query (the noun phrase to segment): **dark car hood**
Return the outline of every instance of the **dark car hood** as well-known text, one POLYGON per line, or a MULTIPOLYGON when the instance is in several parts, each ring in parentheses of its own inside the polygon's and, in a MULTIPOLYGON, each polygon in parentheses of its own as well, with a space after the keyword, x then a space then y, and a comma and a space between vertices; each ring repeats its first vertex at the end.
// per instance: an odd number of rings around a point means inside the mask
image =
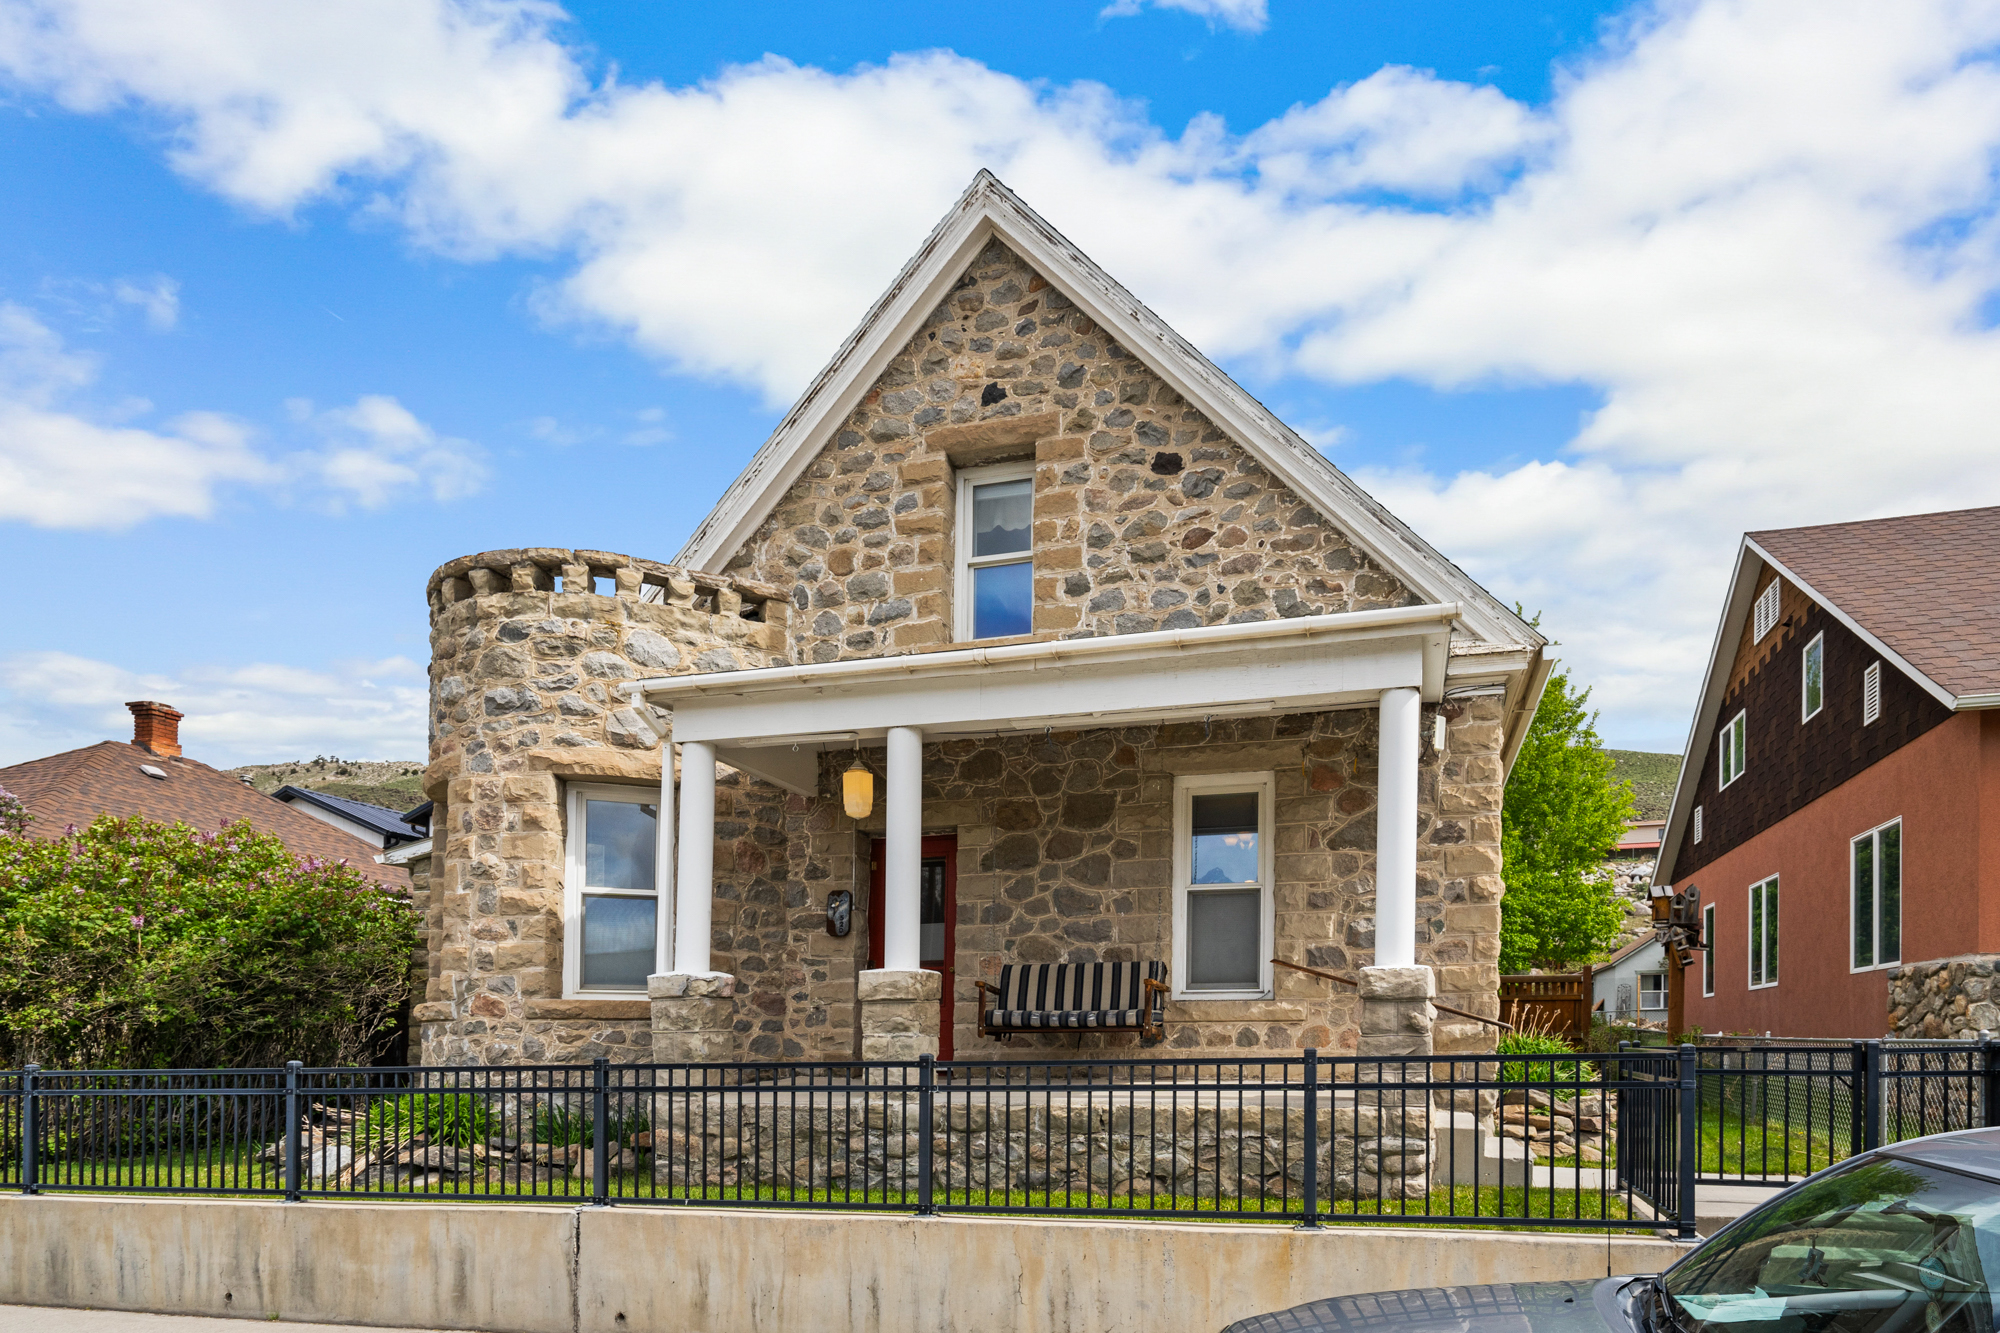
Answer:
POLYGON ((1593 1280, 1405 1290, 1332 1298, 1234 1322, 1223 1333, 1631 1333, 1634 1327, 1622 1308, 1621 1292, 1627 1285, 1644 1279, 1628 1276, 1593 1280))

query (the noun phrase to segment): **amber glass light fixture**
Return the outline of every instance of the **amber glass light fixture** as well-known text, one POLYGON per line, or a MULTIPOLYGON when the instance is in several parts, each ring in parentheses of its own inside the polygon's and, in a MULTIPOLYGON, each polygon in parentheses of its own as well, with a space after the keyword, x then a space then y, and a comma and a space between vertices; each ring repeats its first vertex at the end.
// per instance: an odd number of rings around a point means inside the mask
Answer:
POLYGON ((872 812, 873 798, 873 776, 871 772, 859 764, 858 753, 850 766, 844 773, 842 785, 844 809, 848 816, 857 820, 864 819, 872 812))

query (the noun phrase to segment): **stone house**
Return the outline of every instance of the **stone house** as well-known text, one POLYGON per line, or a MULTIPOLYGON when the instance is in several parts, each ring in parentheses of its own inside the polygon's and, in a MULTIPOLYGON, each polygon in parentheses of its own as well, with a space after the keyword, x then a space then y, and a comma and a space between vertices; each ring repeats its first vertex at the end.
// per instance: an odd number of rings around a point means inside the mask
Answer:
POLYGON ((1429 996, 1473 1013, 1497 1014, 1501 787, 1549 672, 1544 639, 1358 487, 983 171, 669 564, 597 550, 492 551, 446 563, 429 580, 432 638, 430 977, 417 1017, 425 1063, 958 1056, 1074 1050, 1367 1051, 1357 993, 1283 964, 1361 975, 1364 993, 1403 1003, 1377 1050, 1475 1050, 1491 1038, 1476 1022, 1430 1023, 1429 996), (982 1036, 981 993, 1009 963, 1161 963, 1170 984, 1161 1036, 1111 1030, 982 1036))

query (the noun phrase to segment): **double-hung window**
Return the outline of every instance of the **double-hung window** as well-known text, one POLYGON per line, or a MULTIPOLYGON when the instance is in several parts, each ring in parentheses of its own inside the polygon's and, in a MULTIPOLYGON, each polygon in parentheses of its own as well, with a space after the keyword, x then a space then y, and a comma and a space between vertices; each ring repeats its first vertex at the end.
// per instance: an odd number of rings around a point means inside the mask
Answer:
POLYGON ((1851 918, 1853 946, 1851 970, 1858 971, 1900 963, 1901 849, 1901 822, 1898 818, 1851 840, 1851 918))
POLYGON ((1718 789, 1725 788, 1742 775, 1746 762, 1747 712, 1740 711, 1724 728, 1720 735, 1718 789))
POLYGON ((1173 936, 1174 940, 1173 983, 1176 997, 1211 999, 1263 999, 1271 993, 1270 960, 1273 952, 1273 902, 1271 861, 1272 777, 1267 773, 1178 777, 1175 784, 1173 936))
POLYGON ((1824 705, 1824 633, 1814 637, 1806 646, 1802 655, 1802 721, 1809 721, 1821 711, 1824 705))
POLYGON ((955 605, 958 639, 971 640, 1030 634, 1033 628, 1033 560, 1032 549, 1034 464, 1025 463, 966 470, 960 473, 956 522, 958 555, 955 605))
POLYGON ((1715 995, 1716 915, 1716 904, 1710 903, 1703 907, 1702 949, 1702 993, 1705 997, 1715 995))
POLYGON ((658 879, 660 826, 657 789, 574 783, 567 788, 568 828, 566 844, 564 996, 645 994, 648 975, 664 969, 664 916, 659 910, 658 879))
POLYGON ((1749 887, 1749 985, 1752 989, 1776 985, 1779 978, 1779 877, 1773 876, 1749 887))
POLYGON ((1667 978, 1665 973, 1642 973, 1638 975, 1639 987, 1639 1008, 1642 1013, 1664 1011, 1667 1007, 1667 978))

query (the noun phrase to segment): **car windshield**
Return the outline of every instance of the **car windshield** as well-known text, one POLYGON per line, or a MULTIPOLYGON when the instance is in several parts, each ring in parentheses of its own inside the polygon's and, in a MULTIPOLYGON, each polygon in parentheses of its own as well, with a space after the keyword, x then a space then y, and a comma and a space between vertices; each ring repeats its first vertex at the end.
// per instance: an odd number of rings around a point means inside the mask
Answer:
POLYGON ((1675 1266, 1662 1280, 1671 1317, 1687 1333, 1940 1333, 1994 1333, 1997 1309, 1989 1275, 2000 1273, 2000 1187, 1968 1176, 1895 1159, 1870 1158, 1816 1180, 1761 1210, 1675 1266))

